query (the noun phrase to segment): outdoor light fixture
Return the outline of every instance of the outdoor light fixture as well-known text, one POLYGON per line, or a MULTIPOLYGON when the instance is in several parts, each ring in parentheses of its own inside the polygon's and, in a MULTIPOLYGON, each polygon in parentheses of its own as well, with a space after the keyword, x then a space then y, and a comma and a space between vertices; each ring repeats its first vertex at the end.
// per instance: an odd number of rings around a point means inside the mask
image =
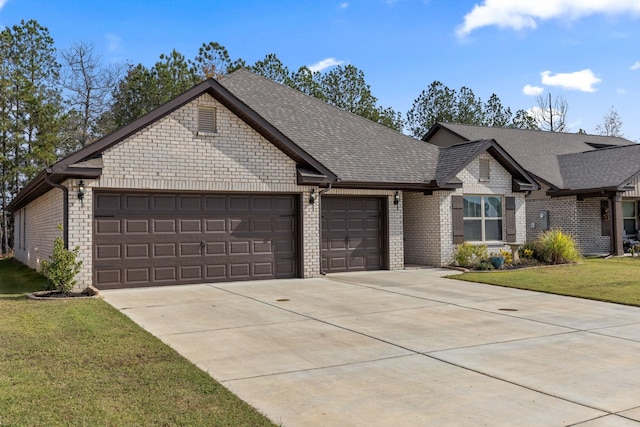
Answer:
POLYGON ((310 193, 309 200, 309 204, 312 204, 312 206, 315 202, 317 197, 315 192, 315 188, 312 188, 310 193))
POLYGON ((79 200, 83 200, 84 199, 85 189, 84 181, 81 178, 78 183, 78 189, 77 196, 79 200))
POLYGON ((393 201, 394 205, 398 205, 400 201, 400 196, 399 191, 396 191, 394 195, 394 197, 393 201))

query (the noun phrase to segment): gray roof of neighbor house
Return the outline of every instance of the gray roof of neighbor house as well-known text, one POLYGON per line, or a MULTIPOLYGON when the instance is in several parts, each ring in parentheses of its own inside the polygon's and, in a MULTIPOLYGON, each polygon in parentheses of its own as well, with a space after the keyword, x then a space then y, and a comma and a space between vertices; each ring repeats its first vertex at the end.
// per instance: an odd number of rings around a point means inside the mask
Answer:
POLYGON ((423 140, 428 142, 437 132, 449 132, 458 137, 463 141, 492 138, 527 171, 558 189, 567 190, 580 190, 617 187, 623 185, 640 171, 640 163, 629 160, 640 156, 640 146, 624 138, 568 133, 564 133, 444 123, 439 123, 432 127, 423 140))
POLYGON ((8 206, 9 210, 16 210, 68 178, 97 178, 101 173, 101 153, 202 95, 209 94, 296 162, 299 182, 304 185, 331 184, 351 188, 391 188, 429 191, 437 189, 457 187, 461 184, 454 179, 456 174, 483 151, 490 151, 514 177, 517 190, 529 189, 537 186, 532 177, 493 141, 481 141, 462 147, 443 149, 413 138, 353 114, 334 107, 324 102, 245 70, 241 69, 218 81, 211 79, 205 81, 127 125, 83 148, 52 165, 31 181, 8 206))

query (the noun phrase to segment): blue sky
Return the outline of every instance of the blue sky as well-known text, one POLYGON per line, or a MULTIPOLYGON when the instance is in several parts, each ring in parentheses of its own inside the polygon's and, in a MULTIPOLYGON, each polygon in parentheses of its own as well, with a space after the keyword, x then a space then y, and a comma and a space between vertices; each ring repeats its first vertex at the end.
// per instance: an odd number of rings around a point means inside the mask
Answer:
POLYGON ((632 140, 640 139, 639 101, 640 97, 640 0, 350 0, 294 1, 222 0, 196 1, 90 0, 82 2, 67 0, 0 0, 0 26, 11 26, 23 20, 35 19, 50 30, 59 50, 77 41, 92 42, 106 61, 154 64, 160 54, 176 49, 189 58, 193 58, 202 42, 217 41, 228 49, 232 58, 242 57, 250 64, 273 52, 292 70, 325 62, 351 64, 361 69, 381 105, 406 113, 415 99, 432 81, 438 80, 454 90, 466 85, 485 101, 493 92, 512 110, 532 108, 535 104, 534 93, 561 95, 568 103, 568 122, 573 133, 582 128, 591 133, 613 106, 623 120, 623 135, 632 140))

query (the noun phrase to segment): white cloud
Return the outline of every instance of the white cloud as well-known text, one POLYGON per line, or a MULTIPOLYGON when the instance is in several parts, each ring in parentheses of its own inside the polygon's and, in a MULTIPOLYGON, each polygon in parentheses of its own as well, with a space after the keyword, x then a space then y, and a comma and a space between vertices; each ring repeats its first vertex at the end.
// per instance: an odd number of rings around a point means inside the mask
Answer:
POLYGON ((640 3, 636 0, 539 0, 535 1, 527 0, 484 0, 482 4, 476 4, 470 12, 465 15, 463 24, 458 27, 456 32, 459 37, 464 37, 476 29, 493 25, 503 28, 510 28, 517 31, 526 28, 536 29, 539 21, 553 19, 559 19, 567 21, 572 21, 589 15, 600 14, 612 15, 621 14, 629 14, 640 15, 640 3))
POLYGON ((107 42, 107 47, 110 52, 113 52, 117 50, 120 46, 122 41, 121 37, 113 33, 105 33, 105 38, 107 42))
POLYGON ((342 2, 341 4, 340 2, 339 9, 347 9, 349 7, 349 3, 345 2, 342 2))
POLYGON ((529 84, 525 85, 522 91, 523 94, 529 96, 535 96, 543 92, 544 88, 537 86, 533 86, 529 84))
POLYGON ((596 90, 593 86, 603 80, 596 77, 590 69, 586 69, 580 71, 569 73, 557 73, 554 75, 549 71, 543 71, 541 74, 542 80, 542 84, 549 86, 558 86, 564 89, 575 90, 586 92, 595 92, 596 90))
POLYGON ((340 65, 345 63, 345 61, 339 60, 334 59, 336 58, 330 57, 332 58, 327 58, 320 61, 312 65, 309 65, 308 68, 313 72, 318 72, 334 66, 340 65))
POLYGON ((623 88, 618 88, 616 91, 617 93, 622 95, 627 94, 627 90, 623 88))
POLYGON ((636 61, 630 68, 631 70, 635 70, 640 69, 640 61, 636 61))

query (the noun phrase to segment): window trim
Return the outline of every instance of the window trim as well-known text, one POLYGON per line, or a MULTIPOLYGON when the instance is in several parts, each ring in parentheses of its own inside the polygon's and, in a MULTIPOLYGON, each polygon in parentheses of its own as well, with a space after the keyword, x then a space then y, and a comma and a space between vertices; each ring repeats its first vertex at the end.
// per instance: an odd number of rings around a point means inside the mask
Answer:
POLYGON ((505 234, 504 227, 506 218, 505 213, 505 196, 500 194, 499 195, 493 194, 465 194, 462 196, 464 204, 464 197, 480 197, 481 208, 480 211, 481 217, 468 217, 464 216, 464 209, 462 216, 463 227, 466 220, 467 221, 480 221, 481 227, 481 240, 470 240, 465 237, 464 240, 474 243, 500 243, 505 241, 505 234), (501 212, 499 217, 485 217, 485 199, 489 197, 498 198, 500 201, 501 212), (485 225, 486 221, 501 221, 500 232, 500 240, 486 240, 486 229, 485 225))

